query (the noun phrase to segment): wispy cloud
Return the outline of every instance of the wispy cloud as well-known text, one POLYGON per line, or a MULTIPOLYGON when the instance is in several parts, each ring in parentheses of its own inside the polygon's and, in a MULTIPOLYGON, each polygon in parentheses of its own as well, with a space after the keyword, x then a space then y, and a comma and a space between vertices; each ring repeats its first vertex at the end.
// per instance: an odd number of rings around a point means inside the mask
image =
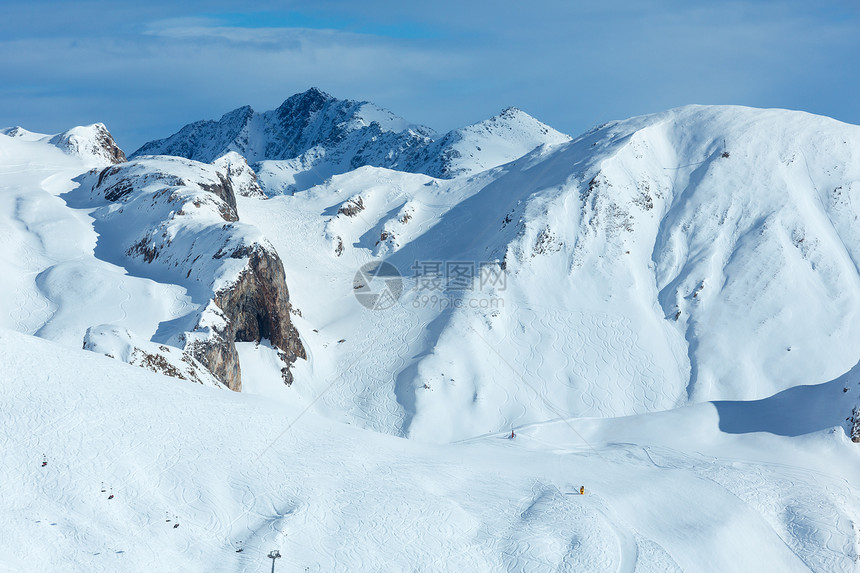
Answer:
POLYGON ((0 10, 0 125, 21 124, 40 131, 61 131, 73 124, 105 121, 130 150, 147 139, 163 136, 192 120, 215 117, 246 103, 263 110, 275 107, 289 95, 316 85, 340 97, 372 100, 412 120, 443 130, 488 117, 508 105, 517 105, 561 130, 576 133, 603 121, 695 102, 794 107, 860 123, 855 95, 860 87, 856 59, 860 49, 858 2, 823 0, 815 5, 794 0, 716 1, 704 4, 675 0, 652 2, 609 0, 600 4, 562 1, 501 4, 487 0, 406 4, 384 0, 363 3, 323 0, 313 3, 260 1, 251 10, 236 2, 222 1, 171 3, 160 0, 139 5, 91 0, 79 3, 10 0, 0 10))

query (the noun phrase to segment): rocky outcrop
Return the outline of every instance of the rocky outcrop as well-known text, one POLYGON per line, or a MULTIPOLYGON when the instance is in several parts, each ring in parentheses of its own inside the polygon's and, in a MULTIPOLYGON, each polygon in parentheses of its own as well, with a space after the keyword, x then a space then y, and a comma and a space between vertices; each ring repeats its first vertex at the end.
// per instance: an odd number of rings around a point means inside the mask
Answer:
POLYGON ((172 377, 214 387, 224 388, 223 384, 189 352, 165 345, 137 339, 135 335, 125 328, 113 325, 90 326, 84 337, 83 349, 98 353, 151 371, 172 377))
POLYGON ((849 437, 856 443, 860 443, 860 405, 853 407, 850 418, 848 419, 849 425, 849 437))
POLYGON ((235 193, 240 196, 258 198, 266 198, 265 194, 260 186, 255 172, 248 164, 244 157, 235 151, 231 151, 212 162, 219 170, 225 174, 232 184, 235 193))
POLYGON ((281 371, 284 383, 290 385, 294 381, 289 366, 299 358, 306 359, 306 354, 298 333, 290 319, 291 307, 282 262, 271 246, 258 243, 248 247, 239 247, 228 253, 219 251, 214 258, 227 258, 248 261, 233 283, 216 292, 207 311, 202 314, 194 333, 185 334, 185 347, 212 372, 232 389, 241 391, 241 369, 234 342, 258 342, 266 338, 276 348, 284 365, 281 371))
POLYGON ((270 340, 281 356, 285 384, 293 383, 289 368, 297 358, 305 358, 305 352, 297 332, 290 319, 291 306, 282 263, 276 251, 255 227, 239 222, 233 186, 229 177, 214 166, 174 157, 149 157, 91 172, 85 177, 79 190, 66 196, 67 202, 99 207, 93 211, 99 236, 113 238, 110 242, 100 240, 95 254, 123 266, 134 274, 184 286, 198 308, 181 322, 194 325, 190 330, 173 333, 166 342, 187 352, 204 366, 220 381, 233 390, 241 390, 241 368, 235 342, 270 340))
POLYGON ((118 164, 126 161, 126 156, 103 123, 97 123, 92 125, 74 128, 66 132, 54 136, 48 141, 67 153, 84 158, 94 158, 110 164, 118 164))
POLYGON ((305 359, 306 355, 298 333, 290 319, 291 307, 282 263, 276 252, 270 247, 258 243, 250 247, 240 247, 229 253, 217 253, 215 257, 227 257, 247 260, 246 265, 233 284, 216 292, 212 301, 223 317, 223 322, 214 328, 215 335, 205 342, 192 341, 193 353, 221 379, 231 381, 232 388, 241 383, 241 376, 234 342, 258 342, 265 338, 279 351, 279 355, 285 366, 281 369, 285 384, 292 384, 293 380, 289 367, 298 358, 305 359))

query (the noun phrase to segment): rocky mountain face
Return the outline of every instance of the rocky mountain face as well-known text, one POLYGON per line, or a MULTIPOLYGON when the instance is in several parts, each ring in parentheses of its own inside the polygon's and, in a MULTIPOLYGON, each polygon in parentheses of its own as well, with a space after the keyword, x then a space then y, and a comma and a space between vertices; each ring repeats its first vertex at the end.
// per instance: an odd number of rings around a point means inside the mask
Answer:
POLYGON ((430 141, 433 134, 428 128, 411 124, 389 112, 367 102, 337 99, 313 87, 306 92, 290 97, 277 109, 258 114, 247 105, 226 114, 218 121, 200 121, 186 126, 170 137, 147 143, 133 153, 131 157, 147 155, 173 155, 210 163, 230 151, 239 153, 251 163, 267 160, 283 160, 300 159, 306 162, 317 162, 317 156, 325 157, 326 162, 353 168, 371 161, 387 161, 390 165, 397 158, 389 156, 399 147, 405 150, 430 141))
POLYGON ((234 191, 230 178, 214 166, 178 158, 161 157, 135 160, 82 176, 79 189, 69 194, 68 201, 97 207, 93 213, 100 237, 96 255, 121 264, 137 275, 186 287, 198 308, 184 319, 164 328, 160 339, 186 350, 219 380, 233 390, 241 390, 241 370, 234 342, 259 341, 265 337, 280 350, 285 383, 292 382, 289 367, 296 359, 305 357, 304 349, 290 319, 291 307, 282 264, 276 252, 255 227, 239 222, 234 191))
POLYGON ((374 166, 426 174, 441 178, 450 178, 482 171, 516 159, 540 145, 561 143, 571 139, 519 110, 511 107, 497 116, 469 127, 453 131, 440 138, 429 128, 413 124, 371 103, 337 99, 314 88, 291 97, 275 110, 259 113, 246 106, 225 114, 219 121, 201 121, 186 126, 170 137, 148 143, 133 153, 132 158, 147 155, 174 155, 211 163, 230 152, 240 154, 252 165, 269 195, 305 189, 331 176, 364 166, 374 166))

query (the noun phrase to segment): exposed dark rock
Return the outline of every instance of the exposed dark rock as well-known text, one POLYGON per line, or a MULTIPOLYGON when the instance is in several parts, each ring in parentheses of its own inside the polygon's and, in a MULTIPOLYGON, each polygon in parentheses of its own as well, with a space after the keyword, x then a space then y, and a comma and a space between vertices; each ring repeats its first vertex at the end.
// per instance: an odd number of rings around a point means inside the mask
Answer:
POLYGON ((208 369, 191 355, 189 351, 137 339, 129 330, 114 325, 101 325, 88 328, 84 338, 83 349, 98 353, 161 374, 176 378, 210 386, 223 387, 208 369))
POLYGON ((306 354, 298 333, 290 319, 291 306, 282 263, 275 251, 256 243, 252 247, 241 247, 230 253, 219 253, 223 257, 248 259, 247 266, 238 276, 234 284, 218 291, 213 298, 218 313, 223 319, 222 325, 213 327, 211 335, 203 340, 192 340, 186 346, 195 358, 205 365, 214 375, 231 389, 241 391, 241 370, 234 342, 259 342, 266 338, 278 351, 278 355, 285 364, 282 373, 285 384, 292 384, 293 378, 289 368, 298 358, 306 359, 306 354))
POLYGON ((349 217, 353 217, 365 209, 362 196, 358 196, 350 199, 343 203, 339 208, 337 212, 338 214, 342 214, 349 217))
POLYGON ((259 183, 256 173, 248 164, 245 158, 240 154, 234 151, 230 151, 212 162, 230 181, 235 195, 264 199, 267 198, 259 183))
POLYGON ((200 188, 204 190, 212 193, 222 199, 230 209, 221 209, 221 214, 225 221, 239 221, 238 210, 233 187, 229 178, 219 172, 217 174, 220 184, 212 183, 199 183, 200 188))
POLYGON ((275 252, 256 243, 249 252, 235 253, 241 258, 248 257, 246 269, 241 272, 234 285, 215 293, 214 301, 223 312, 230 326, 231 333, 230 337, 239 342, 259 342, 265 338, 286 353, 288 362, 292 363, 298 358, 306 358, 305 351, 290 318, 291 307, 282 262, 275 252))
POLYGON ((852 410, 851 417, 849 418, 850 430, 850 437, 854 443, 860 443, 860 406, 855 406, 852 410))

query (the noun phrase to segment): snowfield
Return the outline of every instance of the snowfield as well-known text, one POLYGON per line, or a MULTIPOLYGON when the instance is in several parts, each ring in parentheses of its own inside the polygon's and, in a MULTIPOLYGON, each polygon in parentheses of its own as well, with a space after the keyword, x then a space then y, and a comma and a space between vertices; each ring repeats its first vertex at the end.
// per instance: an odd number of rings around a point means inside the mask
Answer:
POLYGON ((514 440, 501 432, 439 447, 355 428, 252 395, 226 392, 168 378, 106 358, 6 330, 0 336, 4 350, 1 423, 3 430, 0 566, 12 572, 53 568, 86 571, 269 571, 268 551, 281 550, 277 571, 851 571, 857 570, 860 456, 839 427, 841 381, 811 388, 799 396, 753 406, 753 412, 742 412, 748 403, 706 404, 636 418, 555 420, 516 429, 514 440), (775 435, 765 420, 756 427, 736 427, 740 414, 780 417, 786 412, 801 418, 808 403, 821 400, 831 417, 790 426, 804 434, 775 435))
POLYGON ((267 115, 241 108, 217 122, 191 124, 190 133, 225 132, 196 149, 179 134, 160 142, 207 160, 142 157, 101 172, 117 157, 101 124, 52 136, 12 129, 0 131, 0 389, 0 571, 270 571, 269 551, 280 550, 275 571, 655 571, 860 571, 860 446, 851 440, 853 410, 860 405, 860 128, 805 113, 724 106, 692 106, 600 126, 573 140, 515 109, 440 138, 370 104, 299 95, 267 115), (211 307, 211 292, 241 268, 239 259, 217 256, 223 238, 276 250, 284 265, 295 327, 308 356, 292 364, 293 384, 285 385, 278 351, 269 341, 237 342, 243 392, 229 392, 200 363, 184 355, 179 341, 211 307), (411 167, 349 164, 359 148, 380 154, 414 135, 431 149, 411 167), (291 148, 272 122, 304 107, 312 112, 291 148), (136 181, 119 202, 90 192, 99 175, 136 181), (255 122, 266 122, 266 136, 284 145, 281 158, 267 159, 253 139, 255 122), (165 253, 154 262, 129 247, 144 236, 165 253), (236 191, 235 207, 207 192, 226 178, 236 191), (372 272, 380 260, 396 267, 401 279, 383 282, 372 272), (234 144, 240 140, 254 151, 259 181, 234 144), (295 186, 297 172, 289 161, 306 161, 306 184, 295 186), (396 293, 392 299, 366 297, 367 293, 396 293), (319 136, 333 125, 343 137, 319 136))

